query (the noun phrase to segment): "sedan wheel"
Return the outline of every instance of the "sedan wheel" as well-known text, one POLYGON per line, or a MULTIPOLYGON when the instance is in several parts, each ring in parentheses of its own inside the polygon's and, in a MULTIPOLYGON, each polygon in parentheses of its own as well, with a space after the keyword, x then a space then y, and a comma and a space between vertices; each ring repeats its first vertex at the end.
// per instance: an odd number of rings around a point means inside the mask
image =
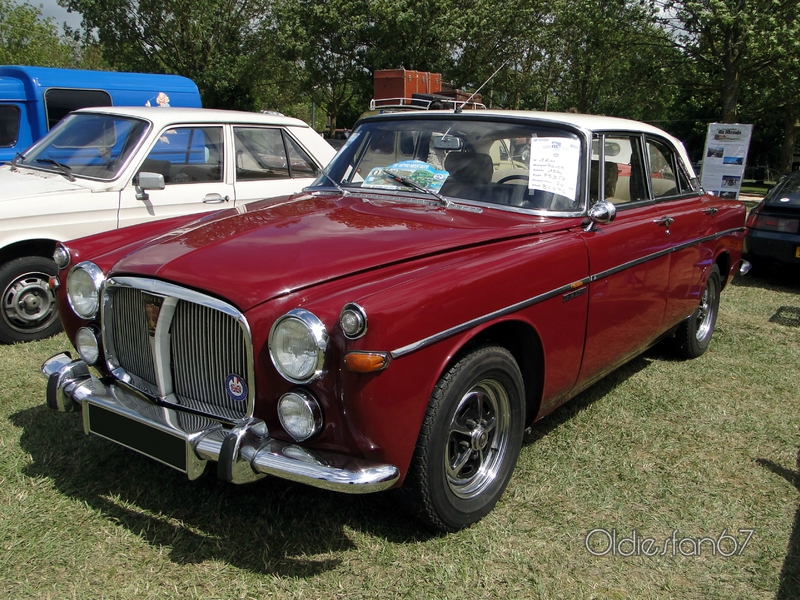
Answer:
POLYGON ((25 342, 49 337, 60 331, 61 325, 55 302, 55 293, 49 288, 48 281, 51 276, 56 274, 55 264, 50 260, 40 257, 24 257, 8 262, 0 268, 0 289, 2 289, 2 319, 0 319, 0 341, 4 343, 25 342))
POLYGON ((720 273, 718 267, 713 265, 698 307, 692 315, 680 325, 676 333, 676 338, 679 354, 686 358, 695 358, 701 356, 709 346, 714 330, 719 308, 721 285, 720 273))
POLYGON ((429 526, 439 531, 455 531, 478 521, 492 509, 504 491, 513 472, 521 446, 524 428, 524 388, 520 371, 514 359, 507 350, 496 346, 487 346, 472 352, 450 368, 438 383, 430 400, 406 483, 404 493, 413 512, 429 526))

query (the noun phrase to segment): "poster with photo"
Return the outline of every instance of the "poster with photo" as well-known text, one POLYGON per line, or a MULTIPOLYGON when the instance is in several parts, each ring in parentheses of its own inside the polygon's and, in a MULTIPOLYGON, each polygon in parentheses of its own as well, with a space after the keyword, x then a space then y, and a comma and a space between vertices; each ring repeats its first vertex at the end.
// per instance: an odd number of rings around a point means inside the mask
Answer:
POLYGON ((743 178, 752 131, 752 124, 727 124, 713 123, 709 125, 703 156, 703 161, 701 175, 701 184, 706 190, 726 198, 738 198, 743 178))

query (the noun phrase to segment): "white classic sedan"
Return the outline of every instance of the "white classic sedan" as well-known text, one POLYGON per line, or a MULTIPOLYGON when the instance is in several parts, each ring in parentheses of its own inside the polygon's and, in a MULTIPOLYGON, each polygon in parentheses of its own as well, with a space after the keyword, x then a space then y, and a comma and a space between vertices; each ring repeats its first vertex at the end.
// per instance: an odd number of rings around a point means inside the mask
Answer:
POLYGON ((0 342, 13 343, 49 337, 61 328, 48 279, 57 272, 51 257, 57 242, 161 218, 234 207, 250 201, 287 196, 312 183, 336 152, 306 122, 277 115, 207 109, 110 107, 74 111, 38 143, 6 165, 0 166, 0 288, 2 295, 0 342))

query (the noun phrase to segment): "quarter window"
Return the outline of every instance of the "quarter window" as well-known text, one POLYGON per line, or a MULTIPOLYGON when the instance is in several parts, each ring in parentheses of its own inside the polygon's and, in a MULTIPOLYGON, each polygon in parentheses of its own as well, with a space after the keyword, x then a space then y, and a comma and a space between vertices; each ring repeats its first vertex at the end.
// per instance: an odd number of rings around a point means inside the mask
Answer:
POLYGON ((15 146, 18 138, 20 118, 20 109, 16 106, 8 105, 6 106, 0 106, 0 147, 11 147, 15 146))
POLYGON ((279 128, 235 127, 234 132, 236 159, 236 178, 241 181, 281 179, 296 177, 315 177, 318 173, 318 169, 305 151, 289 136, 279 128))

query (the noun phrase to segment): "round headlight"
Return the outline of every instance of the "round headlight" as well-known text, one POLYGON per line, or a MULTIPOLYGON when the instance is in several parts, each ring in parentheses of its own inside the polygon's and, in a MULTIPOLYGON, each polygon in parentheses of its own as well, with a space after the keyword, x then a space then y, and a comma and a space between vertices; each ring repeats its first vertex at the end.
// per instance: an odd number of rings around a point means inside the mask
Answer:
POLYGON ((69 273, 67 280, 67 295, 69 303, 76 314, 85 319, 90 319, 97 315, 100 304, 100 292, 104 279, 103 272, 92 262, 82 262, 74 267, 69 273))
POLYGON ((96 364, 100 356, 99 334, 94 328, 86 327, 82 327, 76 332, 75 345, 80 356, 88 365, 92 365, 96 364))
POLYGON ((296 441, 301 442, 316 434, 321 429, 323 422, 321 408, 313 396, 303 390, 296 390, 283 395, 278 402, 278 414, 281 424, 286 432, 296 441))
POLYGON ((269 351, 273 363, 284 378, 294 383, 307 383, 322 376, 325 353, 328 343, 328 335, 324 325, 314 314, 304 309, 294 309, 277 320, 271 330, 269 340, 269 351))

